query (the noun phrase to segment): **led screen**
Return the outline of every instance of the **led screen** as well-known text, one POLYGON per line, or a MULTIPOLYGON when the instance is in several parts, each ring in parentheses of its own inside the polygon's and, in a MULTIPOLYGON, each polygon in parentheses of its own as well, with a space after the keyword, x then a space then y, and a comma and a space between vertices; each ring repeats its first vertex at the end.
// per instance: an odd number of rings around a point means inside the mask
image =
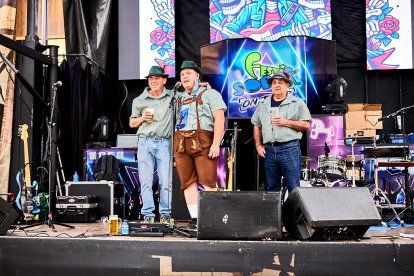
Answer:
MULTIPOLYGON (((326 155, 335 157, 339 160, 346 160, 347 155, 352 155, 352 147, 344 144, 344 115, 312 115, 311 126, 308 132, 308 156, 314 159, 310 163, 311 169, 317 169, 318 165, 318 158, 324 158, 326 155)), ((354 148, 354 154, 363 156, 359 154, 363 147, 358 146, 354 148)))
POLYGON ((326 103, 326 97, 325 88, 336 76, 335 42, 320 39, 305 37, 285 37, 273 42, 259 42, 249 39, 229 39, 201 47, 201 63, 203 80, 207 81, 217 90, 221 93, 228 107, 227 116, 236 118, 251 117, 260 101, 272 92, 266 81, 271 75, 279 71, 291 73, 293 83, 290 92, 305 101, 312 113, 322 113, 322 108, 326 103))
POLYGON ((298 36, 303 35, 331 40, 332 36, 331 23, 331 15, 330 0, 322 0, 320 1, 310 0, 210 0, 210 42, 214 42, 229 38, 244 37, 252 38, 257 41, 274 41, 284 36, 298 36))

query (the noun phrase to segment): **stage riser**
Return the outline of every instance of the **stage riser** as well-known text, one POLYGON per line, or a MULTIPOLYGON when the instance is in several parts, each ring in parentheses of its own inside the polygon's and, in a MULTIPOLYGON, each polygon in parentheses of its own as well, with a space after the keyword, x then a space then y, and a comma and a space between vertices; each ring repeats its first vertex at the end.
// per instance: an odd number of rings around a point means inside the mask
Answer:
POLYGON ((174 272, 241 272, 246 275, 264 270, 273 273, 280 271, 289 272, 300 275, 411 275, 412 271, 404 274, 403 270, 413 270, 414 242, 407 240, 402 240, 392 243, 386 240, 380 244, 366 242, 257 242, 205 241, 189 240, 173 241, 167 240, 157 241, 153 239, 144 240, 87 239, 17 238, 0 237, 0 275, 93 275, 161 275, 170 275, 174 272))

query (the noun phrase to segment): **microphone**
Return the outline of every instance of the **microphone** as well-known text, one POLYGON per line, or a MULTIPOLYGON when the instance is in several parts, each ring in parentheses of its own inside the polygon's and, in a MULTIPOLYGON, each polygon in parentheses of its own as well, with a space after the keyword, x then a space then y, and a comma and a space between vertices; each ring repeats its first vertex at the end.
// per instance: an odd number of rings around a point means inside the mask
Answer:
POLYGON ((325 140, 324 145, 325 157, 328 158, 329 157, 330 149, 325 140))
POLYGON ((181 87, 181 82, 179 81, 174 85, 173 90, 176 91, 181 87))
POLYGON ((382 117, 375 120, 375 124, 386 119, 390 118, 391 115, 387 115, 387 116, 382 117))
POLYGON ((62 82, 60 81, 58 81, 55 83, 51 85, 55 87, 57 86, 61 86, 62 84, 62 82))

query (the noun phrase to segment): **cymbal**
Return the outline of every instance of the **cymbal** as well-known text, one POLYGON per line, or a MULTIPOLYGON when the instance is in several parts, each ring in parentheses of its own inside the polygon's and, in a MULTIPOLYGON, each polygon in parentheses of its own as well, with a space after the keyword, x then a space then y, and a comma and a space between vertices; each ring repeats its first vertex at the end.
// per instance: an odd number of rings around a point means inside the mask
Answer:
POLYGON ((302 159, 301 160, 305 162, 311 161, 315 161, 315 159, 311 157, 307 156, 302 156, 302 159))

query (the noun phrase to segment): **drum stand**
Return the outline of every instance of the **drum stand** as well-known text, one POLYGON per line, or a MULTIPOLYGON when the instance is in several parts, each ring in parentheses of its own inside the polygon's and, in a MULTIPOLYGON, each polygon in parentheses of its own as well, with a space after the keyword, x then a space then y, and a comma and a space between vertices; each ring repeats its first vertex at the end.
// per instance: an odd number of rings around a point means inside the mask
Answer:
POLYGON ((354 148, 356 141, 356 139, 354 139, 352 140, 351 149, 351 155, 352 153, 351 159, 352 175, 352 187, 356 187, 355 182, 355 161, 354 148))
MULTIPOLYGON (((375 188, 373 192, 375 205, 380 208, 379 194, 381 194, 383 198, 384 198, 386 202, 388 207, 392 210, 395 216, 393 219, 385 224, 389 227, 392 221, 396 219, 398 220, 400 226, 405 226, 405 224, 403 220, 401 220, 401 219, 389 200, 384 191, 382 191, 379 187, 379 183, 378 164, 376 156, 374 156, 374 172, 375 188)), ((374 150, 376 149, 376 145, 375 138, 374 136, 374 150)))

